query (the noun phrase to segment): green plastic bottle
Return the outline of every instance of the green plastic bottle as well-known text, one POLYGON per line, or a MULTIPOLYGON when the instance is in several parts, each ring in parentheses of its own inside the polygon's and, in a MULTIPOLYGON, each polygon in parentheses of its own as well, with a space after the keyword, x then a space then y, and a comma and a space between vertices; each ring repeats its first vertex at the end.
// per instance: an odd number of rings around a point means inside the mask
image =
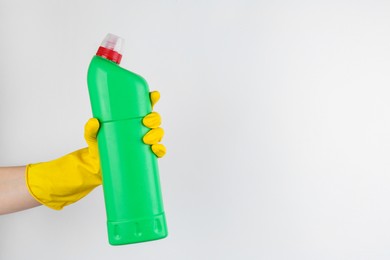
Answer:
POLYGON ((103 186, 107 218, 108 237, 110 245, 121 245, 154 240, 163 238, 167 236, 167 229, 160 186, 157 158, 151 150, 150 146, 143 143, 142 138, 150 130, 142 124, 143 117, 152 111, 148 85, 142 77, 119 66, 121 58, 121 48, 124 41, 116 35, 108 34, 99 48, 97 54, 93 57, 88 70, 88 86, 93 116, 99 120, 101 125, 97 136, 103 180, 103 186))

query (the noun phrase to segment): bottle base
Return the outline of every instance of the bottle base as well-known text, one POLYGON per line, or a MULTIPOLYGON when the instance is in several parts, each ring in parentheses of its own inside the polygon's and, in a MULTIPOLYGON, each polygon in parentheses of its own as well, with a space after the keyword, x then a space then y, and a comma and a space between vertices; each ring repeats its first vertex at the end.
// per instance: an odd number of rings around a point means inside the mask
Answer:
POLYGON ((120 221, 108 221, 107 223, 109 243, 112 245, 123 245, 144 242, 161 239, 167 237, 168 234, 167 229, 165 217, 164 212, 151 218, 145 219, 130 220, 120 221))

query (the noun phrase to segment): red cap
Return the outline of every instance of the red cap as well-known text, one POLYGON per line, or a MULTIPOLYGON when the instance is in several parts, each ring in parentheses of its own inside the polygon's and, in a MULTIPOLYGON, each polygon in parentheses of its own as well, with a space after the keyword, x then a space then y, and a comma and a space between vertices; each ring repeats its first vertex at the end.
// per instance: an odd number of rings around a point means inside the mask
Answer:
POLYGON ((120 63, 122 56, 121 52, 123 47, 124 41, 123 39, 117 36, 112 34, 108 34, 103 41, 96 54, 98 56, 105 58, 118 64, 120 63))

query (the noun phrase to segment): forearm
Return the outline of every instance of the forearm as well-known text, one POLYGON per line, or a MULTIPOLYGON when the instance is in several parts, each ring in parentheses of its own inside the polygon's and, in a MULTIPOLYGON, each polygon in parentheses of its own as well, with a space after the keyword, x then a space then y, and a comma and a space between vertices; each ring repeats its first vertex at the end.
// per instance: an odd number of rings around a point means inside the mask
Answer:
POLYGON ((10 213, 27 209, 41 205, 41 204, 32 197, 28 190, 25 179, 25 166, 19 166, 17 167, 0 167, 0 215, 10 213))

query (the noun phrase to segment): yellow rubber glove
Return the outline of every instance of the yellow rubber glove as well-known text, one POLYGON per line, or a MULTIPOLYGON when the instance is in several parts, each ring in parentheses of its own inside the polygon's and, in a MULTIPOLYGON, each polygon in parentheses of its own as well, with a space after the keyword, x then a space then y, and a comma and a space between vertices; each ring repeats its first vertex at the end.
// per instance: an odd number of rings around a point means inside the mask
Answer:
MULTIPOLYGON (((161 140, 164 134, 164 132, 162 128, 160 128, 161 123, 161 119, 160 115, 156 112, 151 112, 151 113, 144 117, 143 120, 143 124, 147 127, 152 129, 143 137, 143 143, 151 145, 151 146, 152 151, 156 154, 156 156, 160 158, 164 156, 166 153, 166 149, 164 145, 158 143, 161 141, 161 140)), ((160 98, 160 93, 157 91, 155 91, 150 93, 150 96, 152 107, 153 110, 155 104, 157 103, 160 98)))
MULTIPOLYGON (((52 209, 59 210, 66 206, 79 200, 85 196, 102 183, 97 141, 96 137, 100 126, 99 121, 92 117, 85 125, 84 136, 87 143, 88 147, 76 151, 52 161, 34 164, 30 164, 26 166, 26 182, 28 189, 33 197, 39 202, 52 209)), ((143 124, 151 130, 145 135, 143 139, 146 144, 150 144, 153 152, 159 157, 165 156, 166 149, 162 144, 158 144, 161 140, 163 136, 163 130, 159 127, 161 123, 161 118, 158 113, 153 112, 143 118, 143 124)), ((150 94, 152 106, 158 101, 160 95, 157 91, 150 94)))

